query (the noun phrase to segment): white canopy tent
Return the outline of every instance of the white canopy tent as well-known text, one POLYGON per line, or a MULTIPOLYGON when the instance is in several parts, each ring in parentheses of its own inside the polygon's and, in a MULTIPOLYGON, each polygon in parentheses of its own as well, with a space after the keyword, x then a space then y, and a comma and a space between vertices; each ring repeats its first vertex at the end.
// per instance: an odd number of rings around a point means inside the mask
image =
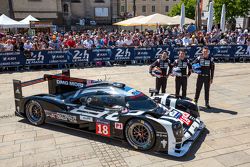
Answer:
MULTIPOLYGON (((174 25, 180 24, 180 20, 183 18, 179 15, 174 16, 172 17, 173 19, 173 25, 176 24, 174 25)), ((195 20, 187 18, 188 17, 185 17, 184 22, 184 24, 188 24, 195 23, 195 20)))
POLYGON ((134 17, 126 20, 115 23, 112 25, 126 26, 131 26, 138 25, 137 22, 141 19, 145 17, 146 16, 141 16, 143 15, 135 17, 134 17))
POLYGON ((30 22, 33 22, 40 21, 31 15, 28 16, 22 20, 18 22, 26 26, 26 28, 29 28, 30 26, 30 22))
POLYGON ((0 28, 4 29, 13 28, 25 28, 25 25, 8 17, 6 15, 2 14, 0 17, 0 28))
POLYGON ((137 22, 137 25, 149 26, 164 25, 171 25, 173 21, 173 19, 171 17, 157 13, 156 14, 150 15, 141 19, 137 22))

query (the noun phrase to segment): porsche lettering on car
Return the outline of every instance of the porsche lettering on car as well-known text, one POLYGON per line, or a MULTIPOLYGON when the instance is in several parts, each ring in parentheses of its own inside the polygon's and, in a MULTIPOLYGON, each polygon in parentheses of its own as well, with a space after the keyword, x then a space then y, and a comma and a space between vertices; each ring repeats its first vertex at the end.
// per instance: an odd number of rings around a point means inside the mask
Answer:
POLYGON ((150 97, 139 91, 121 83, 91 80, 70 77, 69 72, 58 75, 44 75, 44 77, 30 81, 22 82, 18 80, 13 80, 16 110, 16 115, 26 118, 32 125, 40 126, 46 122, 76 128, 84 131, 91 132, 104 137, 120 139, 128 142, 134 148, 140 150, 150 150, 168 154, 173 156, 180 157, 186 154, 191 146, 201 133, 205 126, 199 116, 198 109, 191 101, 175 99, 168 95, 159 95, 150 97), (22 88, 28 86, 48 80, 48 94, 40 94, 24 97, 22 94, 22 88))

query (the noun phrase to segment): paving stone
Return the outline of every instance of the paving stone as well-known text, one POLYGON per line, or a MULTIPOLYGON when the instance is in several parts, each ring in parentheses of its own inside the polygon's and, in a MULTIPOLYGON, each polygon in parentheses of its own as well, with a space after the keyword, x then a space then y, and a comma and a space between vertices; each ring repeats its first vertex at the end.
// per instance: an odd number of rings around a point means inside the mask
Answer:
POLYGON ((22 151, 26 150, 35 149, 44 148, 48 148, 55 147, 55 143, 54 139, 50 139, 46 140, 42 140, 30 142, 25 143, 21 143, 21 149, 22 151))
POLYGON ((214 149, 204 142, 203 142, 201 146, 197 152, 198 153, 200 153, 214 150, 214 149))
POLYGON ((232 153, 216 156, 215 159, 226 166, 234 166, 246 163, 250 163, 250 156, 244 152, 236 152, 232 153))
POLYGON ((124 158, 125 162, 129 165, 127 166, 135 167, 140 166, 144 165, 143 166, 151 163, 151 161, 143 154, 139 154, 141 155, 137 155, 129 157, 124 158))
POLYGON ((14 154, 14 157, 18 157, 22 156, 27 155, 35 154, 35 150, 26 150, 24 151, 15 152, 14 154))
POLYGON ((83 146, 78 146, 67 148, 61 149, 62 156, 65 157, 77 155, 87 154, 91 152, 94 152, 93 148, 89 145, 81 145, 83 146))
POLYGON ((235 145, 239 145, 239 141, 236 140, 231 138, 221 138, 217 139, 214 139, 207 141, 206 142, 207 145, 215 149, 219 149, 222 148, 231 147, 235 145))
POLYGON ((224 167, 224 165, 217 161, 217 160, 213 158, 209 158, 207 159, 206 159, 195 161, 184 163, 181 165, 184 167, 202 167, 200 166, 205 167, 212 167, 210 166, 217 167, 224 167))
POLYGON ((0 160, 9 159, 14 157, 13 154, 14 153, 10 153, 8 154, 4 154, 0 155, 0 160))
POLYGON ((246 150, 245 151, 249 156, 250 154, 250 149, 248 149, 246 150))
POLYGON ((0 135, 0 143, 3 142, 3 135, 0 135))
POLYGON ((19 140, 30 138, 34 138, 36 136, 36 132, 34 131, 29 131, 31 132, 26 132, 11 134, 4 135, 3 141, 6 141, 19 140))
POLYGON ((68 163, 60 165, 60 167, 82 167, 83 165, 82 161, 78 161, 76 162, 68 163))
POLYGON ((54 160, 55 160, 61 157, 61 154, 59 150, 54 150, 56 151, 51 151, 40 153, 33 154, 31 155, 27 155, 23 156, 23 166, 30 166, 43 165, 49 163, 49 161, 54 160))
POLYGON ((0 143, 0 147, 11 145, 15 144, 14 141, 10 141, 8 142, 2 142, 0 143))
POLYGON ((38 136, 34 138, 35 141, 44 140, 46 140, 54 138, 53 134, 49 134, 49 135, 38 136))
POLYGON ((237 167, 249 167, 250 165, 250 163, 245 163, 243 164, 235 166, 237 167))
POLYGON ((232 138, 234 138, 236 140, 240 141, 242 143, 250 143, 250 133, 245 133, 247 134, 236 135, 238 136, 232 136, 232 138))
POLYGON ((87 140, 81 137, 71 136, 63 136, 61 137, 57 137, 56 136, 55 141, 58 146, 59 144, 72 143, 80 141, 82 141, 87 140))
POLYGON ((16 144, 14 145, 9 145, 1 147, 0 148, 0 155, 12 153, 21 151, 20 150, 20 144, 16 144))
POLYGON ((22 157, 17 157, 8 159, 0 160, 0 167, 20 167, 24 164, 21 163, 23 162, 22 157))
POLYGON ((29 138, 27 139, 23 139, 15 140, 14 142, 15 144, 26 143, 33 142, 34 140, 34 138, 29 138))

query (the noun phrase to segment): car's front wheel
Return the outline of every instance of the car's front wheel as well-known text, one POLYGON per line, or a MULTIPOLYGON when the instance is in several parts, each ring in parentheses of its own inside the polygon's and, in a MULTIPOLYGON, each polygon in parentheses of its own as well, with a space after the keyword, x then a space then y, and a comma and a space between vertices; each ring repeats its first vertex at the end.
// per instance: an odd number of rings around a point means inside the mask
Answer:
POLYGON ((35 101, 36 100, 32 100, 28 102, 26 106, 26 112, 25 110, 27 118, 31 124, 38 126, 38 125, 42 125, 45 121, 45 114, 43 109, 39 102, 35 101))
POLYGON ((148 150, 152 148, 154 146, 155 142, 155 134, 154 130, 151 125, 147 122, 143 120, 139 119, 133 119, 129 121, 126 126, 125 131, 126 138, 129 144, 136 149, 141 150, 148 150))

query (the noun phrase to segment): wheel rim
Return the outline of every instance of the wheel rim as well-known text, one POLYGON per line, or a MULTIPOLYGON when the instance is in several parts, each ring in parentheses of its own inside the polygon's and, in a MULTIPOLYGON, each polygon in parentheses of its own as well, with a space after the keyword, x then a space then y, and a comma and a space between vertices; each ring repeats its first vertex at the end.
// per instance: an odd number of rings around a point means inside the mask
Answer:
POLYGON ((42 110, 40 106, 36 104, 30 104, 28 110, 28 115, 31 122, 39 122, 42 118, 42 110))
POLYGON ((149 128, 144 125, 139 123, 136 123, 132 125, 129 129, 129 131, 128 136, 131 142, 135 145, 139 147, 143 147, 150 144, 151 140, 150 139, 150 132, 149 128))

